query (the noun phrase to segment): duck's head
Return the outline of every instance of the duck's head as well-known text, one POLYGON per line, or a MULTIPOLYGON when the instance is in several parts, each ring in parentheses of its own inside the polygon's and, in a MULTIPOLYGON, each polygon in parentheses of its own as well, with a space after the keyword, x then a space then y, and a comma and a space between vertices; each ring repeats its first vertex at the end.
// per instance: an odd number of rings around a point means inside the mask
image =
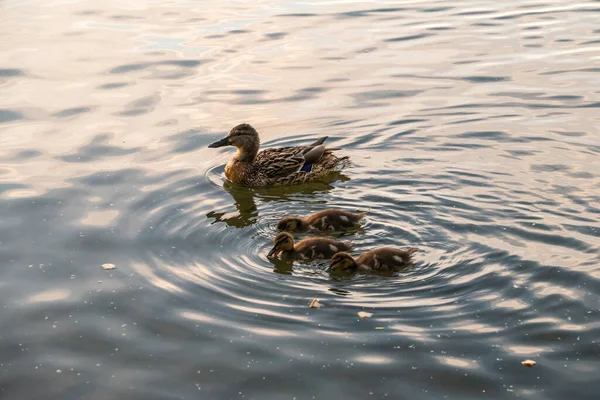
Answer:
POLYGON ((268 257, 277 256, 280 252, 285 251, 289 251, 293 250, 294 246, 294 241, 292 235, 286 232, 280 232, 275 238, 273 242, 273 248, 268 252, 268 257))
POLYGON ((278 230, 283 231, 293 232, 302 228, 302 220, 300 217, 294 216, 289 216, 281 219, 278 224, 277 227, 278 230))
POLYGON ((259 136, 256 130, 250 125, 246 123, 242 123, 232 128, 226 137, 209 145, 210 148, 216 148, 226 146, 236 146, 240 151, 250 152, 257 151, 260 144, 259 136))
POLYGON ((339 252, 334 254, 330 260, 329 266, 332 271, 343 271, 351 269, 356 268, 356 263, 353 257, 349 254, 345 252, 339 252))

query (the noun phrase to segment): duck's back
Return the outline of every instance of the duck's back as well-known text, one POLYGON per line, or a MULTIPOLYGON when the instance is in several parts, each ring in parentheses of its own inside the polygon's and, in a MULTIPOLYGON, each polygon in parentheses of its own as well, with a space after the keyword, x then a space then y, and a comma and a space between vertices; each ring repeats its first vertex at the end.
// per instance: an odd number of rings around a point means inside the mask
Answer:
POLYGON ((336 253, 342 251, 351 251, 351 245, 345 242, 341 242, 331 238, 323 237, 314 237, 301 240, 294 246, 294 250, 298 253, 306 257, 315 258, 331 258, 336 253))
POLYGON ((271 148, 263 150, 257 154, 254 163, 259 172, 271 178, 275 178, 288 175, 299 170, 304 162, 302 151, 306 146, 301 147, 291 147, 271 148))
POLYGON ((315 213, 307 217, 307 221, 310 225, 323 230, 332 230, 336 231, 351 227, 355 225, 364 217, 364 213, 356 214, 345 210, 335 209, 327 209, 315 213))
MULTIPOLYGON (((339 158, 333 154, 332 150, 326 149, 322 144, 326 137, 320 139, 308 146, 292 146, 266 149, 259 152, 253 162, 253 171, 248 171, 250 175, 255 175, 257 181, 262 181, 256 186, 275 186, 297 184, 317 179, 329 173, 339 170, 349 162, 347 157, 339 158)), ((253 180, 252 176, 248 176, 248 180, 253 180)))
POLYGON ((356 258, 356 263, 360 266, 366 267, 373 270, 392 270, 403 267, 412 263, 412 256, 417 250, 414 248, 404 249, 404 250, 387 247, 380 248, 365 252, 356 258))

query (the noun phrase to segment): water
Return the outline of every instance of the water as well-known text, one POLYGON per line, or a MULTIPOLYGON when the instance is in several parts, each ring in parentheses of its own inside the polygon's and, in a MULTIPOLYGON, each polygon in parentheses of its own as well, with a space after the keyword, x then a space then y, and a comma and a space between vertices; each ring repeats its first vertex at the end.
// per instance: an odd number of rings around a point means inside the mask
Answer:
POLYGON ((2 399, 514 399, 597 399, 600 364, 600 172, 598 128, 600 121, 600 3, 591 1, 466 1, 426 2, 280 1, 7 1, 1 2, 0 87, 0 392, 2 399), (307 214, 327 206, 370 212, 362 230, 349 236, 361 250, 383 245, 419 247, 417 264, 393 276, 330 277, 323 266, 271 262, 266 259, 278 218, 289 213, 307 214), (205 147, 240 122, 250 122, 259 130, 264 145, 302 144, 326 134, 355 165, 329 181, 288 189, 252 190, 225 183, 223 169, 232 151, 205 147), (358 320, 357 311, 373 312, 372 319, 358 320), (313 298, 319 298, 324 308, 309 309, 313 298), (527 358, 538 363, 530 370, 520 364, 527 358), (104 263, 115 263, 115 271, 102 270, 104 263))

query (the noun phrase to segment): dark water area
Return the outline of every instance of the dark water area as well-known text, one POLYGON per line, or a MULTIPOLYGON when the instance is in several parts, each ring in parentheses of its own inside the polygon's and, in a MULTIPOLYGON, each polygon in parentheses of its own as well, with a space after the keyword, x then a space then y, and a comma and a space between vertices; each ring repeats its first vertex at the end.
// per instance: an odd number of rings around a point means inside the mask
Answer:
POLYGON ((463 399, 599 399, 600 363, 600 1, 413 1, 381 2, 329 1, 22 1, 0 1, 0 369, 0 399, 463 399), (283 263, 266 259, 279 217, 292 213, 305 215, 328 206, 369 212, 360 230, 345 235, 360 251, 386 245, 419 248, 415 264, 391 276, 368 275, 332 276, 324 263, 283 263), (233 151, 206 147, 242 121, 258 128, 264 147, 304 143, 324 135, 354 161, 352 167, 324 182, 283 189, 248 189, 225 182, 223 170, 233 151), (520 364, 526 358, 537 361, 532 369, 520 364), (374 313, 371 319, 359 319, 358 311, 374 313), (307 307, 316 297, 324 307, 307 307))

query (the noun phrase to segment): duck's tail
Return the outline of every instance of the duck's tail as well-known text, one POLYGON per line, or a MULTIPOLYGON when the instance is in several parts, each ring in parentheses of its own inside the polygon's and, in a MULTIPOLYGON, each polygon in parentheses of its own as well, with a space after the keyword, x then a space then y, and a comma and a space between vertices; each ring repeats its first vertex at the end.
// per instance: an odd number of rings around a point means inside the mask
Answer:
POLYGON ((352 164, 351 163, 349 156, 345 156, 341 157, 338 157, 337 162, 337 166, 339 169, 343 169, 348 167, 352 164))
POLYGON ((411 263, 413 262, 413 258, 414 254, 418 252, 418 249, 416 248, 410 248, 406 249, 406 262, 411 263))

